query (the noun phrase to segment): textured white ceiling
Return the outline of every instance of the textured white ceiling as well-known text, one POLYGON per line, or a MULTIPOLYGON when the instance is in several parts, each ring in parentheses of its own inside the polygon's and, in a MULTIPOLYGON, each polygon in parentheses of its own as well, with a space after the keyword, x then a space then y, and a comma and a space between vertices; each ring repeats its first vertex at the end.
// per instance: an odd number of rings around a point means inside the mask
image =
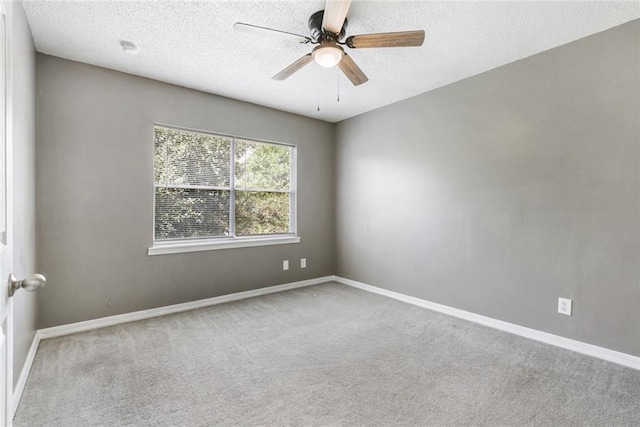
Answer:
POLYGON ((640 2, 584 2, 580 1, 532 2, 514 1, 508 2, 354 1, 349 12, 348 34, 424 29, 427 35, 423 47, 350 50, 351 56, 368 76, 370 81, 356 88, 336 69, 323 69, 312 63, 285 81, 272 81, 271 77, 311 50, 312 46, 275 38, 264 38, 234 31, 233 24, 238 21, 308 35, 307 19, 311 14, 324 8, 324 1, 290 1, 280 0, 258 1, 68 1, 24 0, 24 8, 39 52, 113 69, 332 122, 338 121, 445 85, 635 19, 640 18, 640 2), (139 54, 133 57, 122 52, 119 42, 124 40, 135 42, 140 48, 139 54), (337 103, 338 86, 341 99, 337 103))

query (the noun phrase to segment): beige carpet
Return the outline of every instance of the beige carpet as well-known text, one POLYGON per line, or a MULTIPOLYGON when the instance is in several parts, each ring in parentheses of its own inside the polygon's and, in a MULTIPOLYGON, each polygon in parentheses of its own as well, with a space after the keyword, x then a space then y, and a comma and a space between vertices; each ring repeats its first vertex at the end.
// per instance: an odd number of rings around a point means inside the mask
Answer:
POLYGON ((273 425, 533 425, 546 426, 575 425, 640 425, 640 372, 512 335, 337 284, 326 284, 43 341, 40 346, 15 419, 15 426, 153 426, 273 425))

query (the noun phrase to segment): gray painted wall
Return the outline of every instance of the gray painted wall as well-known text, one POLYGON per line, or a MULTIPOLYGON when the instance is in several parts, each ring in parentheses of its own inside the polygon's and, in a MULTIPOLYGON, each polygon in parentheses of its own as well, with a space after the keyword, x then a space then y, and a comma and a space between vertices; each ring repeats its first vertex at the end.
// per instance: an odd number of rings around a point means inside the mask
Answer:
MULTIPOLYGON (((9 19, 12 23, 12 55, 13 97, 12 101, 13 157, 13 180, 14 184, 13 215, 14 250, 13 271, 19 278, 36 272, 36 222, 35 153, 36 141, 35 88, 36 84, 35 69, 35 51, 29 27, 21 3, 17 2, 5 2, 9 19)), ((37 297, 32 293, 20 291, 14 297, 14 385, 18 380, 36 331, 37 297)))
POLYGON ((636 21, 340 123, 337 128, 336 273, 344 277, 498 319, 640 356, 640 21, 636 21), (573 317, 557 314, 557 297, 574 299, 573 317))
POLYGON ((47 286, 40 294, 40 327, 47 327, 205 298, 333 274, 333 188, 334 128, 331 124, 142 78, 49 56, 37 54, 38 103, 37 190, 38 214, 38 269, 49 278, 47 286), (152 126, 154 122, 296 144, 298 148, 298 232, 302 239, 300 244, 153 256, 147 256, 147 249, 152 243, 153 205, 153 141, 152 126), (291 269, 283 273, 281 262, 290 259, 291 269), (307 257, 307 270, 299 269, 301 257, 307 257))
POLYGON ((47 327, 337 273, 341 276, 514 323, 640 356, 640 22, 633 22, 338 124, 337 126, 183 88, 44 55, 38 55, 38 268, 50 282, 40 295, 40 327, 47 327), (157 122, 292 143, 299 146, 299 232, 302 244, 147 257, 146 251, 152 241, 152 123, 157 122), (574 317, 556 314, 558 296, 574 299, 574 317), (281 272, 282 259, 291 259, 291 271, 281 272), (300 257, 308 257, 308 270, 298 269, 300 257))

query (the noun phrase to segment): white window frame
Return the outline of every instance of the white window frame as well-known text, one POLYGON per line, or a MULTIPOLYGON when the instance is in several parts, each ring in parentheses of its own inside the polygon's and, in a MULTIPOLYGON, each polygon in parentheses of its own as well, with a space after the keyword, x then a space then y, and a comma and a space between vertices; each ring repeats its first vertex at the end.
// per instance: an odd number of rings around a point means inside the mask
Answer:
POLYGON ((148 249, 148 256, 237 248, 299 243, 301 239, 297 234, 297 146, 285 143, 208 131, 204 130, 181 127, 159 123, 154 123, 152 129, 160 127, 178 131, 196 133, 231 139, 230 200, 229 199, 230 231, 235 234, 235 141, 239 140, 285 146, 291 148, 290 195, 289 211, 290 233, 248 236, 213 237, 193 239, 171 239, 155 240, 155 195, 157 186, 154 177, 152 181, 153 189, 153 226, 152 230, 153 244, 148 249))

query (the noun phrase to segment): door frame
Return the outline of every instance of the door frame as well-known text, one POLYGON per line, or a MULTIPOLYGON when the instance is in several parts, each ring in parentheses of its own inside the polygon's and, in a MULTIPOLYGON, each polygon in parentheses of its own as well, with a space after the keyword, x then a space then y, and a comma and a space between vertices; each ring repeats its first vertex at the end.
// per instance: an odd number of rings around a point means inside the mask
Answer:
MULTIPOLYGON (((4 38, 5 42, 4 51, 5 58, 4 67, 5 102, 4 109, 5 131, 5 187, 6 233, 7 269, 13 269, 13 134, 13 95, 12 54, 13 50, 12 29, 12 9, 15 5, 6 0, 0 0, 0 13, 4 18, 4 38)), ((6 367, 4 384, 0 384, 5 392, 5 419, 0 421, 6 426, 11 427, 13 418, 13 331, 13 299, 8 297, 8 271, 0 279, 0 292, 7 294, 6 319, 0 319, 0 324, 6 320, 5 343, 5 352, 6 367)))

